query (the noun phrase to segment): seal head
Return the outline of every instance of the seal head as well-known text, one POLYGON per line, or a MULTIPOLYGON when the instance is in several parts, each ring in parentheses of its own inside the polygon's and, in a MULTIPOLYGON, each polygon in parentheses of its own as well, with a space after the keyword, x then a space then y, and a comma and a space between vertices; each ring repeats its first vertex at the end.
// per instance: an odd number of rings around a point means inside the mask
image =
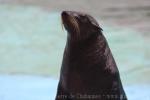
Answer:
POLYGON ((70 36, 79 40, 80 39, 87 38, 91 36, 92 34, 97 33, 102 30, 96 20, 91 16, 90 15, 78 12, 70 11, 63 11, 61 15, 62 20, 62 24, 63 24, 68 33, 68 36, 70 36))

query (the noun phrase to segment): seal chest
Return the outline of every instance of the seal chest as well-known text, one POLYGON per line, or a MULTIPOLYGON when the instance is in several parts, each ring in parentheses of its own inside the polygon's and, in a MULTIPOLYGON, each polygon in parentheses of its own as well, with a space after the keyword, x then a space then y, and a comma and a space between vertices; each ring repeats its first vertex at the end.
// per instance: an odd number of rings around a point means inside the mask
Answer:
POLYGON ((78 12, 68 11, 63 11, 61 15, 62 21, 62 23, 67 32, 67 40, 62 63, 60 74, 60 78, 59 82, 56 96, 56 100, 83 100, 81 99, 90 100, 127 100, 121 81, 118 69, 115 62, 110 49, 104 36, 101 28, 95 19, 91 16, 90 15, 78 12))

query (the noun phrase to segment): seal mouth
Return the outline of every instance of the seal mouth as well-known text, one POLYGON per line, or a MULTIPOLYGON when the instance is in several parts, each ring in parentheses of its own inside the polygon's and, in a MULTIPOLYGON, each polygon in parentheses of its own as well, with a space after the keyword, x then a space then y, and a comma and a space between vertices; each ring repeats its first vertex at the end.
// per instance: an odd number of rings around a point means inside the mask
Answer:
POLYGON ((74 34, 74 32, 79 34, 80 32, 79 24, 77 20, 73 14, 73 12, 69 11, 63 11, 61 15, 62 27, 65 27, 66 30, 70 32, 68 33, 73 32, 74 34))

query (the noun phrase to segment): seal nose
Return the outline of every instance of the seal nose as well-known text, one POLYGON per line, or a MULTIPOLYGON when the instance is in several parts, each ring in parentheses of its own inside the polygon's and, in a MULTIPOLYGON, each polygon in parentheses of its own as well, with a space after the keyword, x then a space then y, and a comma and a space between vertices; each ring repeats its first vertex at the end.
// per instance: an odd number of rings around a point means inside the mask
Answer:
POLYGON ((67 17, 69 14, 68 15, 67 11, 63 11, 61 15, 63 16, 61 17, 67 17))

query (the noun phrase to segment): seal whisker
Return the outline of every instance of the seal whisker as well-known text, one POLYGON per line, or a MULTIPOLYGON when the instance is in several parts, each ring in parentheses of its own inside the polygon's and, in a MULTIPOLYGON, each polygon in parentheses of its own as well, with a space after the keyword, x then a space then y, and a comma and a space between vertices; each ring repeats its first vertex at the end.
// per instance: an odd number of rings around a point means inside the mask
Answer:
POLYGON ((64 20, 61 16, 61 22, 62 30, 63 30, 65 26, 63 26, 69 22, 73 29, 75 33, 78 33, 76 34, 79 39, 80 35, 79 33, 80 33, 79 23, 78 22, 74 17, 75 16, 69 15, 67 19, 68 20, 64 20))
POLYGON ((64 24, 63 26, 64 23, 62 17, 61 19, 61 25, 63 32, 64 30, 64 24))
POLYGON ((75 18, 73 16, 69 16, 71 17, 69 18, 71 23, 72 24, 74 29, 75 29, 76 33, 78 33, 78 38, 79 36, 80 30, 79 25, 75 18))

